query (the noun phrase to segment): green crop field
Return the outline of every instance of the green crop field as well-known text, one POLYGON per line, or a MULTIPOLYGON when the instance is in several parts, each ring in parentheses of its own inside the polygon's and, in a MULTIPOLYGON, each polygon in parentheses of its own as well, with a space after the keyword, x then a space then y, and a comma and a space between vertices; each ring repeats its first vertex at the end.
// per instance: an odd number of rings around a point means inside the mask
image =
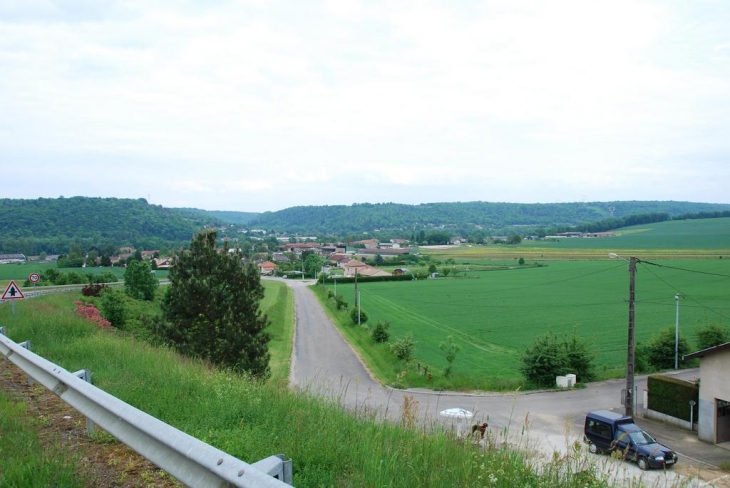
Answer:
POLYGON ((609 251, 627 255, 640 255, 648 259, 685 259, 730 257, 730 218, 709 219, 672 221, 628 227, 613 231, 614 237, 599 238, 565 238, 553 241, 535 240, 537 241, 524 240, 518 245, 499 245, 477 246, 465 245, 443 249, 434 249, 422 248, 421 252, 442 260, 449 258, 464 262, 477 263, 481 260, 500 259, 516 260, 522 257, 529 261, 592 259, 605 259, 609 251))
MULTIPOLYGON (((83 275, 88 274, 97 274, 105 272, 113 272, 120 282, 124 279, 125 268, 115 267, 64 268, 57 268, 56 263, 16 263, 10 264, 0 265, 0 286, 6 286, 12 279, 21 287, 31 273, 39 273, 47 269, 59 269, 61 273, 75 272, 83 275)), ((166 279, 168 275, 168 270, 155 270, 155 276, 159 279, 166 279)))
MULTIPOLYGON (((371 328, 379 319, 391 321, 391 342, 411 331, 417 341, 416 361, 434 371, 441 371, 447 365, 439 344, 451 334, 461 347, 452 370, 460 379, 454 384, 488 388, 503 387, 521 383, 520 358, 536 338, 548 332, 570 335, 574 332, 593 349, 598 377, 619 377, 625 374, 627 348, 629 277, 627 261, 608 258, 612 251, 625 258, 633 256, 640 259, 636 277, 635 336, 638 343, 646 342, 661 329, 675 326, 676 316, 675 294, 680 291, 680 332, 694 348, 696 330, 710 324, 730 325, 730 218, 662 222, 618 229, 611 238, 569 238, 552 241, 523 241, 518 245, 469 245, 421 248, 442 275, 445 268, 451 273, 449 277, 409 282, 360 283, 361 304, 370 317, 371 328), (517 264, 522 257, 525 265, 517 264)), ((340 282, 337 289, 351 305, 356 303, 353 286, 340 282)), ((411 271, 426 275, 429 264, 408 265, 411 271)))
MULTIPOLYGON (((486 378, 492 381, 519 379, 519 358, 535 338, 550 331, 560 334, 576 333, 590 344, 596 356, 595 364, 602 376, 621 375, 625 370, 627 342, 629 275, 626 261, 605 259, 592 261, 550 261, 547 266, 536 268, 519 268, 497 271, 470 271, 465 278, 447 278, 400 282, 364 283, 359 284, 362 307, 369 313, 371 327, 379 319, 390 321, 393 340, 411 331, 417 341, 416 358, 421 364, 442 369, 447 365, 438 344, 451 334, 462 348, 454 364, 454 373, 471 378, 474 385, 486 378)), ((637 266, 635 320, 637 342, 646 341, 662 328, 675 326, 675 294, 680 291, 680 330, 693 343, 697 327, 712 323, 727 325, 730 312, 730 259, 662 261, 652 265, 642 262, 637 266)), ((354 285, 339 283, 336 290, 354 304, 354 285)))

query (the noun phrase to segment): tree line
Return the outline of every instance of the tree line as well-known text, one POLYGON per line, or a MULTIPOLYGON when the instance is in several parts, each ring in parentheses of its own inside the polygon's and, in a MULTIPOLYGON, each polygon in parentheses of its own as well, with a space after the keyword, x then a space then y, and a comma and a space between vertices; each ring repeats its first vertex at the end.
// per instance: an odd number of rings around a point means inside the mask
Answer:
POLYGON ((149 204, 143 199, 129 199, 78 197, 62 198, 41 198, 32 200, 24 199, 0 199, 0 253, 22 253, 27 255, 54 254, 65 254, 74 242, 87 249, 94 247, 101 248, 110 245, 117 248, 126 245, 148 249, 164 247, 177 248, 188 243, 192 235, 207 226, 225 226, 221 220, 196 213, 149 204))
POLYGON ((65 254, 74 246, 104 254, 101 250, 126 246, 144 249, 178 249, 187 246, 191 236, 205 228, 217 227, 219 235, 240 246, 244 253, 269 251, 278 245, 277 235, 314 237, 318 242, 355 241, 375 235, 381 240, 403 238, 417 244, 446 244, 453 237, 463 237, 474 243, 483 243, 495 236, 501 236, 508 243, 518 235, 547 235, 567 231, 602 232, 625 226, 679 219, 730 217, 730 205, 684 202, 613 202, 530 204, 478 202, 436 203, 409 205, 392 203, 294 207, 275 212, 256 213, 173 209, 148 204, 144 199, 64 197, 56 199, 41 198, 33 200, 0 199, 0 253, 22 253, 26 255, 65 254), (256 234, 250 229, 267 229, 256 234))

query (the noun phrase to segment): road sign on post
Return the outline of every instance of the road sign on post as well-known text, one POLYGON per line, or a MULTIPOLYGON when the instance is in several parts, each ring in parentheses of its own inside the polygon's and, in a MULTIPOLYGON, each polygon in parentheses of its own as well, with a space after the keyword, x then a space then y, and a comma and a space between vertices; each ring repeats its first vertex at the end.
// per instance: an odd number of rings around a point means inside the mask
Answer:
POLYGON ((36 283, 40 280, 40 277, 38 273, 31 273, 28 278, 29 281, 35 284, 36 283))
POLYGON ((16 285, 14 281, 10 281, 5 291, 0 299, 4 300, 21 299, 25 297, 18 286, 16 285))

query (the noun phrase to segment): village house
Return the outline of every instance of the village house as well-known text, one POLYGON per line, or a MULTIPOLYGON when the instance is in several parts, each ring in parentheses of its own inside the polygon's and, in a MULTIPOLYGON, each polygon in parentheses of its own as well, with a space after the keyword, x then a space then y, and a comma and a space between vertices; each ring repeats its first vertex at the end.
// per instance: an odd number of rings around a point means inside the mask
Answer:
POLYGON ((385 271, 368 265, 356 259, 351 259, 341 267, 344 269, 344 276, 349 277, 354 277, 356 274, 360 276, 391 276, 391 274, 385 271))
POLYGON ((376 239, 368 239, 366 240, 362 240, 356 241, 352 243, 354 246, 362 246, 366 249, 377 249, 380 242, 376 239))
POLYGON ((271 275, 276 270, 277 266, 276 264, 270 261, 263 261, 265 262, 258 263, 257 266, 259 270, 262 275, 271 275))
POLYGON ((717 444, 722 444, 730 446, 730 384, 727 380, 727 372, 730 365, 730 342, 729 342, 683 356, 683 360, 699 358, 700 362, 700 380, 698 414, 698 438, 704 441, 717 444))
POLYGON ((305 251, 314 251, 320 254, 320 244, 312 242, 307 243, 290 243, 279 245, 278 248, 280 251, 289 252, 299 255, 305 251))
POLYGON ((285 254, 281 253, 274 253, 272 256, 272 261, 276 263, 288 263, 291 261, 290 260, 285 254))
POLYGON ((153 258, 153 262, 155 263, 156 269, 165 270, 163 269, 168 269, 171 267, 172 263, 172 258, 153 258))
POLYGON ((26 262, 26 256, 23 254, 0 254, 0 264, 22 263, 26 262))

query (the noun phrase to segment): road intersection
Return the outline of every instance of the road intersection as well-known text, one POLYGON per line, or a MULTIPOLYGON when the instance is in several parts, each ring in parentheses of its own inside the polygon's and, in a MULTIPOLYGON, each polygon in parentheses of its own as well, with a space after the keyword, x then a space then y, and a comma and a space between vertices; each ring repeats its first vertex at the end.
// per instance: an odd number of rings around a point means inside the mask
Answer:
MULTIPOLYGON (((318 392, 338 402, 348 409, 371 409, 391 419, 401 419, 404 403, 417 406, 420 420, 426 425, 445 424, 458 430, 469 428, 472 423, 487 422, 493 439, 534 448, 548 455, 564 455, 582 440, 582 428, 586 412, 598 409, 611 409, 623 413, 620 396, 625 380, 614 380, 592 383, 579 389, 502 393, 437 392, 421 389, 400 390, 383 386, 374 379, 355 352, 340 334, 308 287, 311 282, 285 280, 294 293, 296 326, 290 381, 293 387, 318 392), (467 423, 441 417, 438 412, 456 407, 465 409, 475 414, 467 423)), ((714 463, 701 459, 710 457, 714 462, 730 460, 730 451, 697 441, 696 434, 637 419, 637 423, 650 424, 656 437, 678 451, 681 456, 680 464, 690 463, 700 470, 714 463)), ((599 456, 588 462, 601 464, 600 469, 609 469, 619 483, 640 477, 649 486, 671 486, 684 482, 673 470, 642 472, 633 464, 618 462, 607 456, 599 456)), ((730 478, 710 485, 697 479, 685 486, 730 486, 730 478)), ((686 379, 696 377, 699 371, 695 370, 680 370, 675 376, 686 379)), ((646 377, 636 377, 636 383, 639 393, 646 387, 646 377)), ((640 404, 638 414, 644 410, 640 404)))

